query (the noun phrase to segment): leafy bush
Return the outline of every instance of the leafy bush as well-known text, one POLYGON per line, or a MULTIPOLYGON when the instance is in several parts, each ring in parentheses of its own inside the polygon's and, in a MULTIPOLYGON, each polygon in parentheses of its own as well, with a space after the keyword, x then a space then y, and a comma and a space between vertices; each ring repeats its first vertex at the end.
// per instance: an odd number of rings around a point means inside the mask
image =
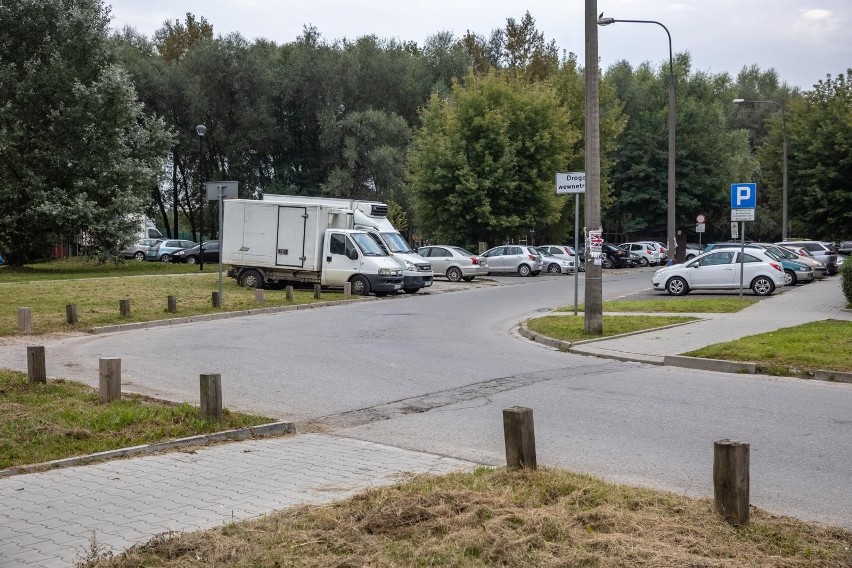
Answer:
POLYGON ((850 255, 844 263, 840 272, 840 276, 842 280, 842 289, 846 299, 849 304, 852 305, 852 255, 850 255))

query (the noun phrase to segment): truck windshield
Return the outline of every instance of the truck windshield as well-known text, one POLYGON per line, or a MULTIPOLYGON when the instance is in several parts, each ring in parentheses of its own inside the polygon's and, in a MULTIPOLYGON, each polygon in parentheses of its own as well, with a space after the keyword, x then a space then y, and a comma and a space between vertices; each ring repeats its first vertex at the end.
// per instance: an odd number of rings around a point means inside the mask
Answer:
POLYGON ((413 253, 413 251, 405 240, 399 233, 393 232, 383 232, 381 235, 383 240, 390 251, 396 253, 413 253))
POLYGON ((352 233, 351 235, 357 246, 365 256, 386 256, 386 254, 375 240, 367 233, 352 233))

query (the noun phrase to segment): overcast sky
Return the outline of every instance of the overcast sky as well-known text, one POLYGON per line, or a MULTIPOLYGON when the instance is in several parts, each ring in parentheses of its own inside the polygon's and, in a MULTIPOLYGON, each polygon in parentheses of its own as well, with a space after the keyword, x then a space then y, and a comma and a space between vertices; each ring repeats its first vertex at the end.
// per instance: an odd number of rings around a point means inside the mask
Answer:
MULTIPOLYGON (((368 35, 422 43, 427 37, 439 31, 452 31, 458 38, 468 30, 487 37, 492 29, 504 27, 507 18, 521 19, 528 10, 547 40, 555 39, 558 49, 576 53, 582 65, 584 61, 584 2, 580 0, 379 0, 104 0, 112 7, 113 27, 131 26, 150 37, 167 20, 183 20, 187 11, 210 22, 216 35, 239 31, 246 39, 265 38, 281 44, 296 40, 305 25, 314 25, 327 41, 368 35)), ((756 64, 763 70, 774 68, 783 82, 808 90, 827 75, 836 76, 852 66, 852 0, 597 0, 598 11, 616 19, 657 20, 671 32, 673 52, 691 52, 694 70, 735 75, 743 66, 756 64)), ((618 23, 599 29, 599 53, 604 70, 622 58, 635 66, 648 60, 657 65, 668 61, 668 43, 664 29, 652 24, 618 23)))

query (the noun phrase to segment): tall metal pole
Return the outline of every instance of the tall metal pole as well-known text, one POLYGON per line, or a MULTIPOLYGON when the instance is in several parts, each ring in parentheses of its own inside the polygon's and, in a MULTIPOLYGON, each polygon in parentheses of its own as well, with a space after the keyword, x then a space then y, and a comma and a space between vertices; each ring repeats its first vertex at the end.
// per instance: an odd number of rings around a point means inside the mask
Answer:
POLYGON ((676 236, 676 136, 676 87, 673 69, 673 56, 671 36, 667 27, 660 22, 649 20, 632 20, 605 18, 601 15, 597 20, 598 25, 603 26, 618 22, 655 24, 663 28, 667 35, 668 41, 670 62, 669 67, 668 143, 667 218, 667 242, 669 259, 675 257, 675 262, 679 263, 683 262, 683 253, 677 249, 676 236))
MULTIPOLYGON (((597 7, 597 0, 586 0, 585 9, 585 161, 586 178, 585 219, 587 228, 594 229, 601 227, 600 170, 600 154, 599 93, 597 7)), ((587 334, 601 335, 603 331, 602 320, 602 265, 591 259, 588 240, 586 246, 585 298, 584 327, 587 334)))
POLYGON ((732 101, 736 104, 765 104, 774 105, 780 109, 782 116, 782 133, 783 137, 782 158, 782 241, 786 241, 789 237, 788 226, 788 141, 786 125, 786 115, 784 105, 775 101, 765 100, 750 100, 737 98, 732 101))
POLYGON ((204 188, 202 176, 202 166, 203 156, 202 139, 206 132, 206 126, 202 124, 196 127, 196 131, 199 137, 199 210, 200 214, 199 229, 199 270, 203 271, 204 262, 203 251, 203 237, 204 215, 204 188))

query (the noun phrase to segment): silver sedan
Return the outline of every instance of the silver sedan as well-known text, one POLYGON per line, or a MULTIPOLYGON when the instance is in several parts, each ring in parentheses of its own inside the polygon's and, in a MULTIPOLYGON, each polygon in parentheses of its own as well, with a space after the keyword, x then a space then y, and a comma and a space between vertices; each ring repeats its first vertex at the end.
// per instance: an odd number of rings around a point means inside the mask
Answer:
POLYGON ((470 281, 477 276, 485 276, 490 272, 485 258, 470 252, 463 248, 446 245, 430 245, 417 249, 417 253, 430 261, 433 271, 436 275, 441 274, 445 275, 449 281, 457 282, 461 280, 470 281))

